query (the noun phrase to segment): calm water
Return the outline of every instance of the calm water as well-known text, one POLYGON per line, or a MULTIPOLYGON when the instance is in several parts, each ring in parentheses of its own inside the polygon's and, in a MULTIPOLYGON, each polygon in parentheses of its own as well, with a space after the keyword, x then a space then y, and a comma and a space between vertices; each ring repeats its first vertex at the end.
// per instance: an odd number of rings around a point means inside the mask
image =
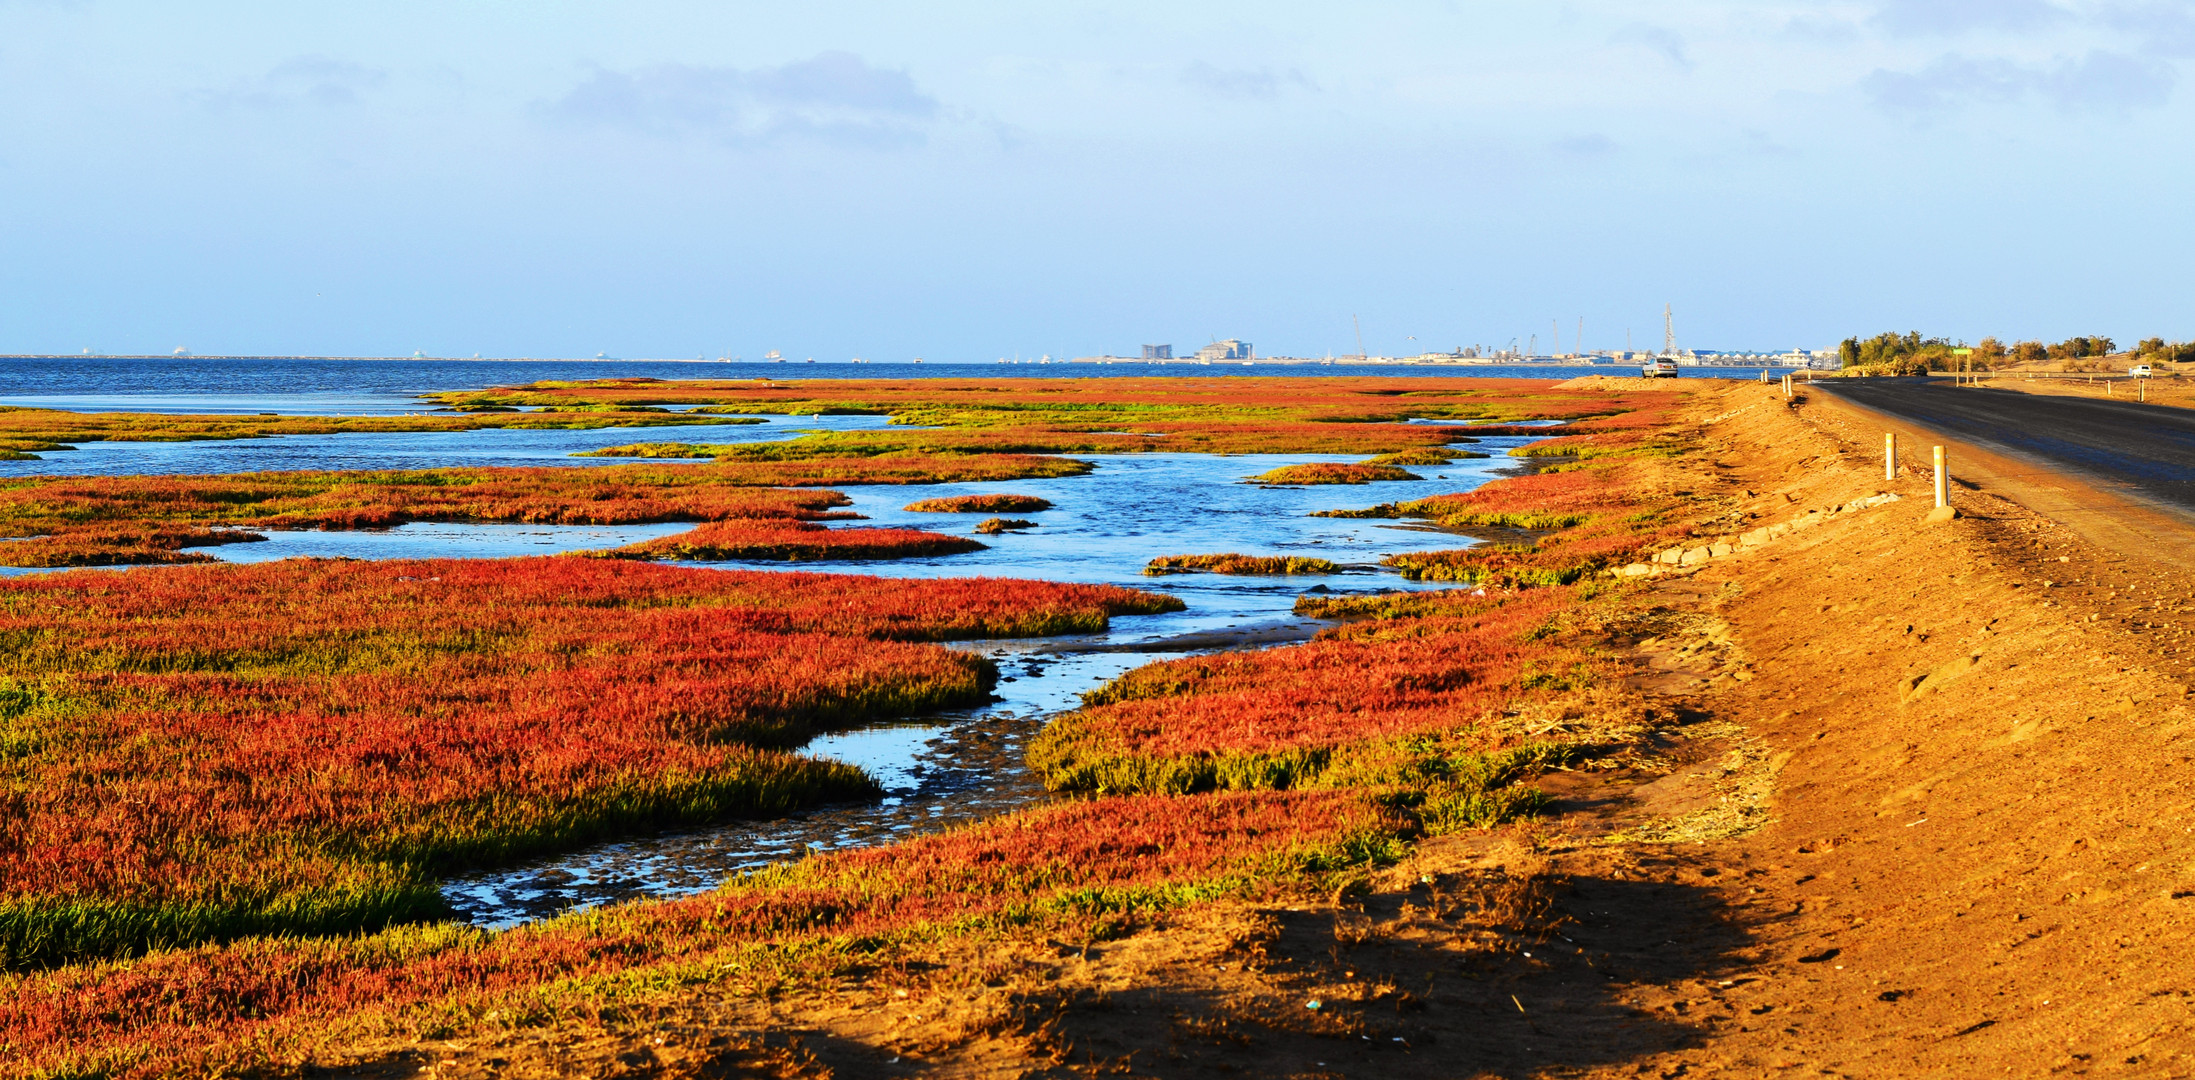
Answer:
MULTIPOLYGON (((137 411, 191 413, 250 413, 272 411, 295 415, 388 415, 422 410, 418 395, 436 390, 475 389, 540 381, 636 377, 684 379, 936 378, 980 373, 984 377, 1099 378, 1162 375, 1209 377, 1239 375, 1566 378, 1584 374, 1636 374, 1635 365, 1546 365, 1466 366, 1277 364, 1215 365, 1122 363, 910 364, 683 362, 610 360, 560 361, 244 358, 0 358, 0 404, 88 411, 137 411)), ((1759 368, 1685 368, 1686 377, 1757 378, 1759 368)))

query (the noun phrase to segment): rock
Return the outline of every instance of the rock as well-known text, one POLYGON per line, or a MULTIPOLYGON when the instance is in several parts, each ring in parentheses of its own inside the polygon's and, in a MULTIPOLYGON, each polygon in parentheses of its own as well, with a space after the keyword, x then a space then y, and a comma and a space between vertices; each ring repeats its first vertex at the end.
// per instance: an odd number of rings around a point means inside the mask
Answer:
POLYGON ((1790 524, 1778 523, 1769 526, 1767 531, 1769 539, 1776 539, 1788 534, 1791 530, 1790 524))
POLYGON ((1680 560, 1680 565, 1688 566, 1707 561, 1711 557, 1708 547, 1702 546, 1684 551, 1680 560))
POLYGON ((1718 542, 1708 546, 1709 556, 1713 558, 1725 557, 1735 553, 1735 548, 1729 542, 1718 542))
POLYGON ((1656 561, 1673 565, 1681 562, 1683 551, 1679 548, 1673 548, 1665 551, 1656 556, 1656 561))
POLYGON ((1959 516, 1957 509, 1948 505, 1931 509, 1923 519, 1924 523, 1932 524, 1949 521, 1959 516))
POLYGON ((1638 577, 1653 574, 1653 567, 1645 563, 1633 563, 1611 572, 1624 577, 1638 577))

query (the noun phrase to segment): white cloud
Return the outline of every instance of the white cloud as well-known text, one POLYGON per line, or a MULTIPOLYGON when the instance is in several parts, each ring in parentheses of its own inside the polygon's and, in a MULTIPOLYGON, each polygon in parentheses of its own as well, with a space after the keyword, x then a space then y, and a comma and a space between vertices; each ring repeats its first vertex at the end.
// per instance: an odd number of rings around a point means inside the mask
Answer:
POLYGON ((1978 31, 2028 31, 2065 21, 2071 17, 2069 12, 2043 0, 1888 0, 1870 22, 1888 32, 1901 35, 1952 35, 1978 31))
POLYGON ((1644 47, 1662 56, 1681 69, 1689 71, 1693 66, 1686 54, 1684 38, 1668 28, 1635 22, 1618 30, 1610 38, 1611 44, 1626 44, 1644 47))
POLYGON ((227 89, 198 91, 194 96, 209 108, 249 108, 272 109, 306 105, 336 107, 361 104, 366 94, 383 86, 387 80, 386 71, 319 55, 308 55, 287 60, 256 79, 242 80, 227 89))
POLYGON ((1277 73, 1268 67, 1249 70, 1232 70, 1219 68, 1199 60, 1183 70, 1181 78, 1184 83, 1218 96, 1227 97, 1271 99, 1287 86, 1316 91, 1316 85, 1299 70, 1293 68, 1277 73))
POLYGON ((1552 145, 1557 153, 1567 156, 1581 158, 1597 158, 1613 153, 1617 148, 1616 143, 1605 134, 1594 133, 1561 139, 1552 145))
POLYGON ((2139 42, 2142 51, 2156 55, 2175 57, 2195 56, 2195 0, 2146 0, 2146 2, 2124 2, 2108 4, 2099 14, 2098 19, 2103 25, 2129 35, 2139 42))
POLYGON ((848 52, 831 51, 778 67, 746 69, 667 64, 629 72, 601 70, 543 109, 548 115, 564 121, 618 127, 666 136, 703 135, 738 143, 800 138, 869 146, 906 145, 924 140, 927 124, 941 112, 938 102, 920 89, 906 72, 877 68, 848 52))
POLYGON ((1863 80, 1863 88, 1877 106, 1893 111, 1935 112, 1970 103, 2007 103, 2035 96, 2068 109, 2114 111, 2161 106, 2167 101, 2176 81, 2176 71, 2167 63, 2123 53, 2096 50, 2077 60, 2062 60, 2052 65, 2033 65, 1995 58, 1978 59, 1955 54, 1945 55, 1919 71, 1903 72, 1878 69, 1863 80))

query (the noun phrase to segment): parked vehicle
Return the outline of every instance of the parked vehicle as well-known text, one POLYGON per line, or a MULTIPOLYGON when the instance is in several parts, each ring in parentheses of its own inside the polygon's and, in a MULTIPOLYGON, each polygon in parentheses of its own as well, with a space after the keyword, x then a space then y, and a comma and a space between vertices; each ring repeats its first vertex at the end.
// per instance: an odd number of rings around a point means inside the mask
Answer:
POLYGON ((2133 365, 2128 370, 2129 377, 2147 378, 2152 376, 2152 370, 2150 365, 2145 364, 2133 365))
POLYGON ((1675 361, 1669 358, 1654 358, 1642 365, 1641 372, 1642 376, 1648 378, 1667 377, 1674 378, 1679 376, 1679 368, 1675 361))

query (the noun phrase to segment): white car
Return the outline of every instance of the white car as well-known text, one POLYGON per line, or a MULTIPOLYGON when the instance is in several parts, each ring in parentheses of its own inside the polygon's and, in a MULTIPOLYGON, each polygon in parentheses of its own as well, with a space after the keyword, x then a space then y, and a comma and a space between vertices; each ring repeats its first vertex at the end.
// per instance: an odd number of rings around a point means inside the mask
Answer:
POLYGON ((1670 358, 1657 358, 1648 361, 1642 365, 1641 372, 1642 376, 1647 378, 1668 377, 1673 378, 1678 377, 1679 373, 1678 365, 1670 358))
POLYGON ((2129 377, 2147 378, 2152 376, 2152 370, 2150 365, 2144 364, 2131 366, 2128 370, 2129 377))

